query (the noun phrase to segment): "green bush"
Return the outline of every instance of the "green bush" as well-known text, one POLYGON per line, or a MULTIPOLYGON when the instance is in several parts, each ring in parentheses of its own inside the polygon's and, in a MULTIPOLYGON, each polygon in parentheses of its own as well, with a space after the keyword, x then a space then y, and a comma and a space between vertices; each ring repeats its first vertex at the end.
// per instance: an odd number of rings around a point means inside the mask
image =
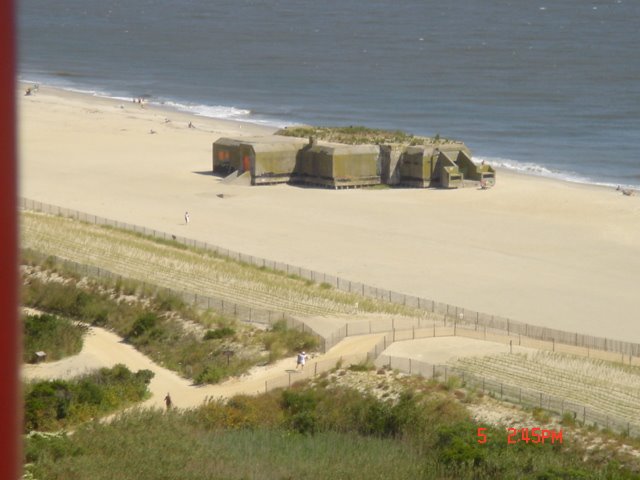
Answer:
POLYGON ((226 338, 235 335, 235 330, 230 327, 224 326, 226 327, 221 327, 214 330, 208 330, 204 336, 204 340, 219 339, 226 338))
POLYGON ((158 323, 158 317, 155 313, 151 312, 146 312, 136 318, 128 334, 127 333, 127 338, 137 338, 149 333, 157 327, 158 323))
POLYGON ((80 352, 83 344, 83 337, 87 330, 86 326, 73 322, 68 319, 48 314, 28 315, 23 318, 23 361, 29 362, 34 360, 34 352, 43 351, 47 354, 47 360, 57 360, 80 352))
POLYGON ((375 369, 375 366, 369 361, 365 361, 360 363, 351 365, 347 368, 351 371, 362 372, 370 371, 375 369))
POLYGON ((319 343, 317 338, 311 333, 288 328, 285 321, 281 320, 273 324, 272 328, 264 337, 265 348, 271 352, 277 353, 277 355, 270 356, 271 361, 301 350, 311 351, 317 349, 319 343))
POLYGON ((202 371, 196 378, 195 380, 197 384, 215 384, 219 382, 227 376, 226 370, 223 366, 219 365, 207 365, 202 371))
POLYGON ((124 365, 119 364, 110 369, 104 368, 94 373, 72 380, 39 381, 26 384, 24 390, 25 400, 24 431, 40 430, 49 431, 62 428, 114 410, 120 407, 143 399, 147 394, 147 387, 154 373, 146 369, 133 373, 124 365))

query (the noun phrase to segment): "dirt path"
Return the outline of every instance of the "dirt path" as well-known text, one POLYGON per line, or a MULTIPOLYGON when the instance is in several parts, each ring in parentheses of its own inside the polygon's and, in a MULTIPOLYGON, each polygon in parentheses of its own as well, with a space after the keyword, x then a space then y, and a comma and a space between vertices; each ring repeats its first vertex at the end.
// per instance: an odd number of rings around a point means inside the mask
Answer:
POLYGON ((90 327, 85 339, 82 351, 77 355, 55 362, 23 366, 22 375, 25 379, 71 378, 97 368, 110 367, 120 362, 133 371, 144 369, 151 370, 155 375, 149 387, 152 397, 143 403, 144 407, 164 407, 164 397, 169 392, 176 407, 187 408, 198 406, 207 398, 227 398, 239 393, 254 394, 262 392, 267 388, 285 387, 296 381, 305 379, 334 367, 337 361, 343 358, 345 363, 356 362, 365 357, 367 352, 382 338, 382 334, 346 338, 326 353, 312 358, 307 363, 304 372, 296 371, 294 358, 286 358, 265 367, 256 367, 247 374, 216 385, 196 386, 192 382, 157 364, 125 342, 115 334, 99 327, 90 327))

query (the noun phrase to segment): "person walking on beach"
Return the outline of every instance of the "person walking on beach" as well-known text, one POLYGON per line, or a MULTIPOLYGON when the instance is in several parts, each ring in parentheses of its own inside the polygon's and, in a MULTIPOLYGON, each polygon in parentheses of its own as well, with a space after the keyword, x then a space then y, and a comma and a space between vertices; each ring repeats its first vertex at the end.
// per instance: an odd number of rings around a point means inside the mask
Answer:
POLYGON ((168 410, 170 410, 172 406, 172 400, 169 393, 168 392, 164 399, 167 411, 168 410))
POLYGON ((301 370, 304 370, 307 354, 306 355, 305 351, 301 351, 297 356, 297 360, 296 369, 297 370, 299 366, 301 370))
POLYGON ((185 221, 185 225, 186 224, 188 225, 190 220, 190 216, 188 211, 186 211, 184 217, 185 221))

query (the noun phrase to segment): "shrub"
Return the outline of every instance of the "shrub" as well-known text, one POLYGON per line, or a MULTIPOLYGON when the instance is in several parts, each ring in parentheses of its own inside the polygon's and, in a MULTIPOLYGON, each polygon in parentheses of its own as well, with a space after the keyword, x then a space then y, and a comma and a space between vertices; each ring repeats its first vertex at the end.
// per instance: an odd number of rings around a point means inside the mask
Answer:
POLYGON ((375 369, 375 366, 369 361, 367 360, 357 364, 353 364, 348 367, 349 371, 361 372, 370 371, 375 369))
POLYGON ((219 339, 226 338, 235 335, 235 330, 230 327, 224 326, 226 327, 221 327, 214 330, 208 330, 204 336, 204 340, 219 339))
POLYGON ((203 369, 201 373, 196 376, 195 380, 197 384, 208 384, 206 383, 214 384, 219 382, 228 375, 224 367, 219 365, 208 365, 203 369))
POLYGON ((576 425, 577 423, 576 418, 576 414, 573 412, 565 412, 563 415, 561 420, 561 424, 567 426, 572 427, 576 425))
POLYGON ((270 356, 270 360, 275 360, 285 355, 291 354, 300 350, 313 350, 318 348, 318 339, 310 333, 288 328, 285 321, 279 321, 274 323, 270 331, 264 337, 265 348, 275 354, 270 356))
POLYGON ((87 330, 86 326, 75 323, 68 319, 48 314, 28 315, 24 318, 23 337, 23 360, 27 362, 32 361, 34 353, 38 351, 46 352, 49 360, 57 360, 80 352, 83 344, 83 337, 87 330))
POLYGON ((25 431, 38 430, 53 430, 88 419, 97 415, 107 413, 119 407, 143 399, 147 392, 147 387, 154 374, 147 369, 132 373, 125 365, 119 364, 110 369, 104 368, 96 372, 77 379, 67 381, 63 380, 39 381, 25 385, 25 403, 24 426, 25 431))
POLYGON ((138 317, 134 322, 127 336, 129 338, 137 338, 152 331, 157 326, 158 322, 158 318, 156 314, 152 312, 146 312, 138 317))

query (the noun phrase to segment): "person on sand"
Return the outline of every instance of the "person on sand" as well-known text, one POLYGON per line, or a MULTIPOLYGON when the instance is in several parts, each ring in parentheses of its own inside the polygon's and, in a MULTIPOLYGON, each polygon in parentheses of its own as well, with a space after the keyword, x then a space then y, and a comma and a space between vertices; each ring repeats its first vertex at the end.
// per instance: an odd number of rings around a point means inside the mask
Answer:
POLYGON ((301 370, 304 370, 304 366, 306 361, 307 353, 306 355, 305 351, 301 351, 297 356, 297 361, 296 368, 297 370, 299 366, 301 370))
POLYGON ((186 211, 184 215, 185 223, 186 224, 188 225, 190 220, 190 216, 188 211, 186 211))
POLYGON ((172 405, 172 400, 169 393, 168 392, 164 399, 166 407, 167 410, 171 409, 172 405))

